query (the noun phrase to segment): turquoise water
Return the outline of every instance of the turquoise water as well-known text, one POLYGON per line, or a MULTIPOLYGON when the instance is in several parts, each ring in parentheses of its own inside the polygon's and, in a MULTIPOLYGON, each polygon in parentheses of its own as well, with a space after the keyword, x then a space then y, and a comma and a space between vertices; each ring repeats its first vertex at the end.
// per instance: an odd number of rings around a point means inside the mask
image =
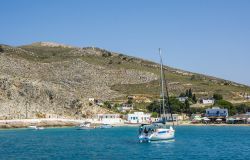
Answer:
POLYGON ((190 126, 182 126, 176 128, 176 140, 173 142, 158 142, 141 144, 137 142, 137 127, 122 127, 107 129, 83 130, 75 130, 75 128, 54 128, 37 131, 35 130, 20 129, 12 130, 0 130, 0 159, 51 159, 55 160, 68 159, 134 159, 157 159, 180 160, 226 160, 230 159, 235 160, 245 159, 250 159, 250 127, 218 127, 206 126, 202 127, 190 126))

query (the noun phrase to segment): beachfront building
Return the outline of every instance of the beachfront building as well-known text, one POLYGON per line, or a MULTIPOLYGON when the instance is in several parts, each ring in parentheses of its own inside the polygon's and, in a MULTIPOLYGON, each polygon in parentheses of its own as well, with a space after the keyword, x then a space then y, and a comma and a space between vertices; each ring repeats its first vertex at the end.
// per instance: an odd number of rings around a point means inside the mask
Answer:
POLYGON ((119 117, 121 117, 120 114, 97 114, 97 118, 98 122, 102 123, 103 124, 119 124, 123 123, 123 120, 119 117))
MULTIPOLYGON (((167 123, 169 121, 170 122, 174 121, 178 121, 179 119, 179 115, 177 114, 172 114, 173 119, 171 118, 171 114, 167 113, 166 115, 165 113, 167 123)), ((164 116, 164 114, 161 114, 162 119, 164 116)))
POLYGON ((211 99, 201 99, 201 103, 205 105, 213 105, 215 101, 213 98, 209 98, 211 99))
POLYGON ((207 117, 213 122, 218 121, 216 122, 222 121, 226 121, 226 119, 228 116, 228 109, 222 109, 218 107, 211 107, 213 108, 206 109, 206 111, 205 116, 207 117))
POLYGON ((151 119, 151 122, 159 122, 160 121, 160 117, 155 118, 153 117, 149 118, 151 119))
POLYGON ((233 116, 227 117, 227 120, 226 118, 227 123, 234 124, 249 124, 250 122, 250 116, 249 112, 244 113, 246 114, 237 114, 233 116))
POLYGON ((133 114, 129 114, 127 115, 127 119, 128 123, 135 123, 133 124, 140 123, 150 123, 151 121, 151 114, 149 114, 142 112, 134 112, 133 114))

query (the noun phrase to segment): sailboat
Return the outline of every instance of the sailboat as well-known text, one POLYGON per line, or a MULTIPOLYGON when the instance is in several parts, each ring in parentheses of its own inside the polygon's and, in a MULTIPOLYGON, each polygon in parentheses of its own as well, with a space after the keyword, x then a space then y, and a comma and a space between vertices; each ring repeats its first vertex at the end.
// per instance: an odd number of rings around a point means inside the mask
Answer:
POLYGON ((173 118, 170 104, 169 99, 169 97, 167 85, 165 77, 163 73, 163 63, 162 58, 161 49, 159 49, 160 61, 160 65, 161 91, 160 95, 162 99, 161 101, 161 105, 163 114, 163 116, 159 122, 156 122, 149 125, 145 124, 142 124, 139 128, 139 137, 138 135, 139 142, 148 142, 155 141, 170 140, 175 138, 174 122, 173 122, 173 126, 169 126, 169 129, 166 125, 166 123, 167 117, 166 119, 165 104, 165 96, 164 87, 166 90, 166 94, 168 105, 168 109, 171 115, 172 122, 173 120, 173 118))

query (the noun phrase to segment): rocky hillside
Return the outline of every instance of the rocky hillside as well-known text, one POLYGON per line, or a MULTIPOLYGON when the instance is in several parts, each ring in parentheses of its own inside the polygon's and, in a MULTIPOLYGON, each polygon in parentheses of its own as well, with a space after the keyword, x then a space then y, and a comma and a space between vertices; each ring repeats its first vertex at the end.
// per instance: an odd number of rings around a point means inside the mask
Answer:
MULTIPOLYGON (((0 119, 9 118, 22 118, 26 117, 26 109, 28 118, 43 117, 90 117, 97 113, 109 112, 108 110, 95 106, 89 106, 88 98, 95 98, 103 100, 122 99, 128 95, 133 94, 138 94, 151 97, 158 95, 159 91, 159 84, 158 75, 159 71, 158 64, 148 61, 93 47, 79 48, 55 43, 45 42, 42 42, 24 46, 16 47, 5 45, 1 45, 0 52, 0 119)), ((172 95, 176 95, 188 88, 193 88, 194 92, 199 96, 208 96, 216 92, 223 94, 227 99, 242 100, 243 93, 247 92, 250 93, 249 87, 236 83, 202 75, 175 69, 165 66, 165 70, 169 84, 170 90, 172 95)))

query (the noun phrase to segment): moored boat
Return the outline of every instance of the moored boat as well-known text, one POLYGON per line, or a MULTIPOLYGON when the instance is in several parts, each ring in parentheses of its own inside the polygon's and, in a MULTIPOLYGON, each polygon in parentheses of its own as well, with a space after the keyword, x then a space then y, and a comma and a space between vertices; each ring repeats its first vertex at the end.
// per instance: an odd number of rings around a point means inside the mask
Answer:
MULTIPOLYGON (((160 105, 160 111, 164 112, 163 113, 163 116, 159 123, 153 123, 149 125, 146 125, 142 124, 139 129, 139 137, 138 135, 139 142, 146 142, 157 141, 174 139, 175 137, 175 131, 172 126, 169 126, 169 129, 166 125, 166 116, 165 107, 166 101, 168 104, 168 109, 171 115, 172 122, 173 120, 172 111, 170 104, 168 91, 166 79, 163 73, 163 63, 161 54, 161 50, 159 48, 160 62, 160 71, 161 85, 161 89, 160 98, 161 96, 160 105), (165 96, 165 92, 166 94, 166 99, 165 96), (164 88, 166 89, 164 92, 164 88)), ((173 126, 174 126, 174 122, 173 122, 173 126)))
POLYGON ((44 127, 32 126, 28 126, 29 129, 40 130, 46 129, 44 127))
POLYGON ((77 130, 83 130, 94 129, 94 127, 92 127, 90 122, 85 122, 83 123, 78 126, 77 125, 77 130))
POLYGON ((114 127, 112 125, 108 124, 103 124, 98 127, 98 128, 105 129, 114 127))
POLYGON ((168 140, 174 139, 175 131, 171 125, 168 129, 164 124, 160 123, 154 123, 150 125, 142 125, 139 130, 139 142, 149 142, 153 141, 168 140))

